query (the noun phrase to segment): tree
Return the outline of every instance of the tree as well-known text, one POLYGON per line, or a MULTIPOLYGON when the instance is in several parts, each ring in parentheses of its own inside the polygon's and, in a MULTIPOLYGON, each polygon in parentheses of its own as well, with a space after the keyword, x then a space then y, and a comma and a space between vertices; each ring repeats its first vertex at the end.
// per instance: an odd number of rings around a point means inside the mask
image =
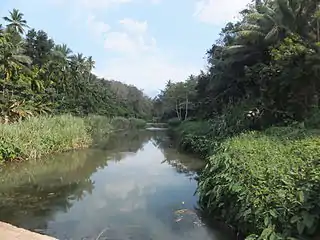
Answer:
POLYGON ((49 61, 51 57, 53 48, 54 46, 54 41, 51 39, 49 39, 47 34, 43 31, 36 31, 32 28, 27 34, 25 43, 26 55, 28 55, 32 60, 34 64, 41 68, 41 67, 49 61))
POLYGON ((18 10, 14 9, 9 17, 3 19, 9 24, 4 28, 0 26, 0 76, 2 80, 0 82, 0 90, 3 94, 0 97, 0 118, 10 118, 9 121, 14 121, 25 117, 29 115, 36 115, 48 113, 70 113, 78 115, 94 114, 112 116, 120 116, 149 118, 151 111, 151 100, 143 94, 141 90, 134 87, 118 82, 101 79, 96 76, 91 72, 94 67, 95 62, 91 56, 87 57, 80 53, 72 55, 71 49, 65 44, 55 44, 53 39, 49 38, 47 33, 41 30, 30 29, 25 36, 21 36, 27 26, 22 14, 18 10))
POLYGON ((208 65, 206 71, 195 77, 195 86, 188 86, 190 79, 176 83, 169 82, 155 100, 158 107, 162 107, 163 117, 167 119, 175 116, 180 119, 185 119, 189 117, 206 118, 223 118, 230 109, 243 108, 238 113, 238 119, 242 119, 245 113, 254 109, 258 109, 261 124, 265 127, 275 123, 282 123, 291 120, 303 120, 315 108, 319 109, 320 73, 319 12, 319 2, 311 0, 257 0, 250 4, 247 8, 240 12, 241 17, 239 21, 234 23, 229 23, 221 30, 220 37, 207 52, 208 65), (190 107, 194 108, 191 112, 190 107))
POLYGON ((25 30, 24 29, 24 28, 28 28, 27 21, 23 19, 24 14, 19 11, 20 10, 14 9, 10 13, 9 11, 10 15, 9 17, 5 17, 3 18, 8 24, 7 23, 7 27, 10 31, 12 29, 17 32, 21 34, 23 34, 25 30))
POLYGON ((15 73, 20 69, 25 69, 28 64, 31 64, 31 60, 28 56, 24 55, 23 43, 21 42, 17 44, 13 44, 10 42, 10 38, 7 34, 6 36, 2 37, 0 43, 1 47, 0 48, 0 68, 4 71, 5 77, 6 80, 9 81, 13 75, 15 73))

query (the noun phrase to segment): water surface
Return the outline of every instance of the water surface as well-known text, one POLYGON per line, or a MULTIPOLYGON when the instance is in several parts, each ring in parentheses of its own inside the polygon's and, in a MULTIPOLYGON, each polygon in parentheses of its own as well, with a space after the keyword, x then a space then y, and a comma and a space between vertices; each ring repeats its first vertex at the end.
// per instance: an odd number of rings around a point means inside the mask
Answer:
POLYGON ((7 167, 0 172, 0 220, 38 232, 53 236, 59 239, 76 239, 151 240, 221 240, 234 238, 231 234, 217 225, 208 227, 202 220, 201 212, 197 210, 197 197, 194 193, 197 185, 195 178, 198 172, 203 166, 203 162, 196 158, 178 153, 175 149, 170 148, 170 143, 164 131, 140 131, 142 132, 120 133, 98 144, 99 148, 88 149, 59 154, 40 160, 21 163, 7 167))

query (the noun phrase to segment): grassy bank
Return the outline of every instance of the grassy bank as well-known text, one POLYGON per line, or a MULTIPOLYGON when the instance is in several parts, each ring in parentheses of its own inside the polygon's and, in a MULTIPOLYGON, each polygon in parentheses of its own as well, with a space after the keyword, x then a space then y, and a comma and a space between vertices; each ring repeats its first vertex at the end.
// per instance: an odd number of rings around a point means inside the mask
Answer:
POLYGON ((95 138, 101 137, 105 136, 113 131, 118 130, 132 128, 143 128, 145 125, 145 121, 138 119, 127 119, 119 117, 111 119, 99 116, 92 116, 84 118, 76 117, 69 115, 63 115, 61 116, 31 118, 27 120, 11 124, 0 124, 0 162, 21 159, 38 158, 49 153, 65 151, 71 149, 86 147, 90 146, 95 138))
POLYGON ((243 233, 247 239, 310 239, 319 227, 320 211, 320 130, 286 127, 274 127, 261 132, 247 132, 228 137, 214 136, 212 132, 212 124, 203 122, 186 122, 175 127, 173 133, 180 143, 180 147, 193 151, 207 158, 208 163, 200 178, 199 186, 200 204, 214 216, 218 216, 224 221, 235 227, 243 233))

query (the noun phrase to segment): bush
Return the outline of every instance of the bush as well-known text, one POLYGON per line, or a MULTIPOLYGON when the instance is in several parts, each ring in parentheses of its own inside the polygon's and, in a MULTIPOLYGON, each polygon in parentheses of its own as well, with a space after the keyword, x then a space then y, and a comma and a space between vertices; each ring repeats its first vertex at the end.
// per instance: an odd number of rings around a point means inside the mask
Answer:
POLYGON ((217 152, 210 160, 201 176, 198 190, 200 197, 200 204, 213 214, 221 216, 226 222, 241 229, 248 239, 287 239, 291 237, 297 239, 303 239, 314 234, 319 225, 320 213, 320 162, 320 131, 309 131, 301 129, 295 130, 291 128, 272 128, 263 133, 250 132, 225 140, 217 152))
POLYGON ((258 127, 259 123, 259 116, 252 117, 248 117, 248 114, 254 105, 244 101, 235 106, 231 106, 224 110, 224 112, 210 120, 206 121, 185 121, 179 124, 174 121, 177 121, 172 119, 173 123, 168 122, 172 135, 177 141, 180 147, 184 150, 195 153, 203 157, 207 157, 217 149, 218 149, 221 142, 228 137, 233 136, 249 129, 258 127))
POLYGON ((178 126, 174 128, 172 127, 170 128, 171 132, 170 132, 180 148, 185 151, 197 154, 205 158, 209 153, 212 147, 212 142, 208 135, 210 131, 210 126, 209 122, 205 121, 184 121, 178 126))
POLYGON ((115 117, 111 119, 111 125, 112 125, 114 129, 128 129, 130 126, 130 122, 127 118, 121 117, 115 117))
POLYGON ((109 118, 103 116, 91 115, 87 117, 86 116, 85 121, 87 126, 87 130, 90 132, 92 137, 94 138, 98 137, 99 138, 104 137, 108 134, 109 134, 113 131, 113 127, 109 118))
POLYGON ((147 124, 145 120, 141 119, 133 118, 129 118, 130 126, 130 128, 135 129, 140 129, 145 128, 147 124))
POLYGON ((308 128, 316 128, 320 129, 320 110, 318 109, 314 111, 310 117, 305 120, 305 126, 308 128))
POLYGON ((128 118, 120 117, 116 117, 111 120, 111 125, 112 125, 114 129, 120 130, 129 129, 138 129, 145 128, 146 126, 146 121, 142 120, 143 119, 132 118, 126 119, 128 118))
POLYGON ((178 118, 171 118, 173 119, 169 119, 168 122, 169 127, 176 127, 180 125, 182 121, 178 118))
POLYGON ((254 109, 253 107, 254 105, 244 101, 235 106, 230 106, 227 108, 219 115, 210 120, 210 130, 211 128, 210 135, 211 137, 217 140, 222 140, 228 137, 233 136, 242 132, 250 129, 259 128, 259 117, 261 116, 249 114, 254 109))

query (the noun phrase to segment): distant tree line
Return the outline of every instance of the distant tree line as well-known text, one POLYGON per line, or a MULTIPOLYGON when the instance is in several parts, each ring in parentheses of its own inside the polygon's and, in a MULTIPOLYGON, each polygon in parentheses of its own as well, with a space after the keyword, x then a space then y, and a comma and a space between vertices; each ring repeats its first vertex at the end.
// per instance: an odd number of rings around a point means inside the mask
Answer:
POLYGON ((8 16, 3 18, 4 22, 0 27, 0 116, 2 121, 13 121, 30 116, 35 116, 39 114, 49 114, 70 113, 78 115, 96 114, 98 115, 149 118, 152 107, 151 99, 134 86, 111 80, 100 78, 91 73, 95 63, 91 56, 87 57, 80 53, 74 53, 66 44, 57 44, 42 30, 29 29, 23 14, 18 9, 13 9, 8 16))

